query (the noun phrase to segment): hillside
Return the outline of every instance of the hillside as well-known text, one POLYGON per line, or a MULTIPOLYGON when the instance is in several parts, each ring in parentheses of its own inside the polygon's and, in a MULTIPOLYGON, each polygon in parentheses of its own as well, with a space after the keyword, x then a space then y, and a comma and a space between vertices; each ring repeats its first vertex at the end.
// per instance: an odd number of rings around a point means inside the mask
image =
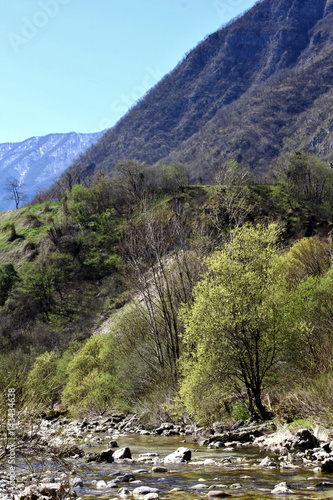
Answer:
POLYGON ((72 163, 75 160, 100 138, 104 132, 88 134, 78 134, 73 132, 65 134, 50 134, 46 136, 37 137, 33 137, 21 142, 15 143, 6 143, 0 144, 0 171, 1 175, 0 188, 0 210, 11 209, 15 207, 15 203, 6 199, 5 187, 7 178, 12 177, 17 179, 25 185, 23 189, 26 193, 26 199, 29 200, 39 191, 50 186, 72 163))
MULTIPOLYGON (((332 213, 333 172, 315 158, 295 152, 286 170, 275 185, 250 184, 246 175, 233 161, 221 167, 219 181, 211 185, 177 185, 178 173, 171 179, 140 165, 124 163, 117 176, 110 177, 101 172, 89 186, 75 185, 60 203, 46 202, 0 213, 0 396, 6 393, 6 384, 14 381, 19 395, 36 398, 37 409, 49 410, 56 403, 73 416, 89 413, 103 414, 110 409, 138 412, 155 421, 182 418, 185 412, 206 423, 212 418, 231 418, 241 404, 246 415, 267 418, 264 399, 267 390, 278 393, 275 414, 306 416, 313 410, 296 401, 292 409, 283 407, 284 397, 320 377, 329 382, 333 346, 331 338, 332 310, 332 239, 327 237, 333 226, 324 216, 332 213), (266 382, 247 385, 247 376, 238 360, 246 360, 251 370, 256 362, 266 382), (230 366, 237 371, 228 372, 230 366)), ((325 400, 319 392, 319 409, 325 400)))
POLYGON ((333 139, 332 127, 333 67, 332 61, 333 41, 333 0, 262 0, 240 18, 208 37, 186 56, 171 73, 167 75, 83 156, 72 168, 83 167, 90 175, 97 167, 111 171, 118 161, 124 159, 137 159, 149 165, 169 164, 176 161, 189 164, 196 175, 208 179, 213 162, 231 158, 248 165, 257 175, 266 172, 271 161, 280 155, 300 148, 317 154, 326 160, 331 159, 333 139))

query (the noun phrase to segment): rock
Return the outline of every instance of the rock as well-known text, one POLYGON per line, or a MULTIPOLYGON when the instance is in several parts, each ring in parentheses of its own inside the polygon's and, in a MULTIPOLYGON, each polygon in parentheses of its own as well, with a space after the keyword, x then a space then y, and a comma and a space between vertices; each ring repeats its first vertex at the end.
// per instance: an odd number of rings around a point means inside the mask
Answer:
POLYGON ((322 462, 321 467, 321 471, 325 473, 332 473, 333 471, 333 458, 327 458, 322 462))
POLYGON ((118 476, 116 479, 117 482, 130 482, 135 481, 135 476, 133 474, 129 473, 121 476, 118 476))
POLYGON ((286 482, 282 482, 278 484, 277 484, 271 492, 271 494, 290 494, 294 493, 293 490, 290 489, 286 482))
POLYGON ((118 492, 120 496, 130 496, 131 494, 130 490, 129 490, 126 488, 120 488, 118 492))
POLYGON ((126 447, 113 452, 113 458, 116 459, 130 459, 132 458, 132 454, 131 453, 130 448, 126 447))
POLYGON ((108 449, 103 451, 99 454, 99 458, 98 460, 99 462, 103 462, 112 463, 114 460, 113 455, 113 451, 110 449, 108 449))
POLYGON ((107 487, 107 485, 105 481, 103 480, 99 480, 101 481, 97 481, 96 486, 97 489, 102 489, 107 487))
POLYGON ((164 462, 167 463, 177 463, 189 461, 191 460, 191 450, 185 447, 181 447, 176 450, 176 451, 169 455, 165 457, 164 462))
POLYGON ((231 495, 223 491, 219 490, 214 490, 216 491, 211 491, 208 493, 208 497, 213 498, 223 498, 230 497, 231 495))
POLYGON ((144 500, 158 500, 159 498, 158 493, 150 493, 144 496, 144 500))
POLYGON ((108 445, 110 449, 111 448, 117 448, 119 447, 117 441, 111 440, 113 441, 110 441, 108 445))
POLYGON ((107 487, 110 488, 118 488, 119 486, 119 482, 117 482, 114 480, 115 481, 110 481, 107 483, 107 487))
POLYGON ((297 432, 295 436, 292 436, 285 441, 284 440, 283 446, 290 450, 297 450, 304 451, 316 448, 321 446, 317 438, 307 429, 302 429, 297 432))
POLYGON ((147 486, 142 486, 135 488, 133 491, 133 496, 142 496, 147 495, 153 493, 157 493, 160 491, 156 488, 152 488, 147 486))
POLYGON ((277 463, 273 461, 270 457, 267 456, 260 462, 259 467, 276 467, 277 465, 277 463))
POLYGON ((168 471, 169 470, 165 467, 161 466, 156 466, 152 468, 152 472, 155 473, 167 473, 168 471))

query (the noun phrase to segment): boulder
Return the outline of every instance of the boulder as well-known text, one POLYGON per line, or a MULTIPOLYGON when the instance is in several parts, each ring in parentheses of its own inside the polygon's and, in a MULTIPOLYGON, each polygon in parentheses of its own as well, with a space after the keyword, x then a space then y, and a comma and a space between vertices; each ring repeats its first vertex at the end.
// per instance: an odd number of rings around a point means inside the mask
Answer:
POLYGON ((135 488, 133 491, 133 496, 135 497, 142 496, 140 497, 153 493, 158 494, 159 490, 157 488, 153 488, 146 486, 142 486, 135 488))
POLYGON ((97 489, 103 489, 107 487, 107 485, 105 481, 103 480, 99 480, 101 481, 97 481, 96 486, 97 489))
POLYGON ((285 441, 284 440, 283 446, 289 450, 293 450, 304 451, 320 447, 320 444, 317 438, 307 429, 301 429, 295 434, 297 435, 292 436, 285 441))
POLYGON ((99 463, 103 462, 112 463, 114 460, 113 455, 113 451, 109 449, 108 449, 106 450, 105 450, 100 453, 91 452, 86 454, 86 460, 84 460, 88 463, 94 461, 99 463))
POLYGON ((113 458, 116 459, 131 459, 132 457, 132 455, 130 449, 131 448, 125 447, 123 448, 122 448, 113 452, 113 458))
POLYGON ((277 465, 277 463, 271 459, 271 458, 267 456, 260 462, 259 467, 276 467, 277 465))
POLYGON ((155 473, 167 473, 168 471, 169 470, 165 467, 161 466, 156 466, 152 468, 152 472, 155 473))
POLYGON ((159 435, 160 435, 165 431, 173 430, 174 429, 174 425, 173 423, 169 423, 165 422, 160 425, 161 426, 157 428, 155 432, 159 435))
POLYGON ((113 451, 110 449, 108 449, 103 451, 99 454, 99 458, 98 460, 99 462, 103 462, 112 463, 114 460, 113 455, 113 451))
POLYGON ((271 494, 291 494, 295 493, 290 489, 286 482, 282 482, 278 484, 277 484, 271 492, 271 494))
POLYGON ((191 450, 188 448, 184 447, 180 447, 174 452, 165 457, 164 462, 167 463, 175 463, 186 462, 191 460, 191 450))
POLYGON ((133 474, 129 473, 124 475, 116 477, 116 480, 114 481, 121 482, 130 482, 135 481, 135 476, 133 474))

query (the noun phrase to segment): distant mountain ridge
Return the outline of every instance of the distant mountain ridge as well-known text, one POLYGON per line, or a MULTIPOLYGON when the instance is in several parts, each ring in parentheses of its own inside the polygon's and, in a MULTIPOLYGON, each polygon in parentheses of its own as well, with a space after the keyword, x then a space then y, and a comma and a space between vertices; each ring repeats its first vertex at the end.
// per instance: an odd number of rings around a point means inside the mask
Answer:
POLYGON ((213 163, 233 158, 248 165, 257 174, 265 173, 271 161, 281 154, 302 148, 328 159, 333 155, 333 0, 261 0, 241 17, 208 37, 195 48, 112 128, 71 168, 89 167, 89 176, 95 168, 113 169, 118 160, 135 159, 154 165, 182 162, 191 166, 196 174, 208 179, 213 163))
POLYGON ((14 202, 6 200, 5 186, 7 178, 12 177, 17 179, 25 184, 24 189, 26 192, 28 201, 40 190, 49 187, 70 165, 102 136, 104 132, 94 133, 78 133, 72 132, 70 133, 50 134, 45 136, 33 137, 21 142, 0 144, 0 210, 15 208, 14 202))

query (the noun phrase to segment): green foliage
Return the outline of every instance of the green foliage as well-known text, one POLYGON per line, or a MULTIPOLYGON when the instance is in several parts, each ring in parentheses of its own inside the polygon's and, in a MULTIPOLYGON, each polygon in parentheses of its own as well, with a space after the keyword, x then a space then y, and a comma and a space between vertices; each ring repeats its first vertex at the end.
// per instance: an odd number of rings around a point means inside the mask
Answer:
POLYGON ((185 351, 181 363, 184 380, 181 387, 181 393, 188 407, 195 416, 198 412, 198 400, 201 396, 205 406, 206 390, 198 390, 197 382, 201 379, 220 387, 219 393, 223 393, 228 385, 238 391, 246 390, 250 414, 258 412, 261 417, 267 417, 266 411, 262 403, 262 390, 270 373, 280 358, 286 326, 283 316, 285 286, 278 259, 276 243, 279 233, 278 228, 272 224, 268 228, 245 225, 231 236, 230 242, 207 259, 207 272, 196 287, 193 306, 183 311, 186 328, 184 336, 185 351))
POLYGON ((117 380, 114 368, 113 354, 111 350, 110 339, 97 335, 90 338, 81 349, 73 358, 68 365, 68 381, 64 390, 62 400, 65 406, 74 414, 90 411, 95 412, 102 413, 107 409, 113 407, 117 401, 118 388, 117 387, 117 380))
POLYGON ((37 396, 41 400, 49 407, 56 401, 59 394, 59 387, 57 387, 55 374, 59 357, 54 350, 51 352, 46 352, 37 357, 29 374, 26 382, 25 389, 28 396, 37 396))

